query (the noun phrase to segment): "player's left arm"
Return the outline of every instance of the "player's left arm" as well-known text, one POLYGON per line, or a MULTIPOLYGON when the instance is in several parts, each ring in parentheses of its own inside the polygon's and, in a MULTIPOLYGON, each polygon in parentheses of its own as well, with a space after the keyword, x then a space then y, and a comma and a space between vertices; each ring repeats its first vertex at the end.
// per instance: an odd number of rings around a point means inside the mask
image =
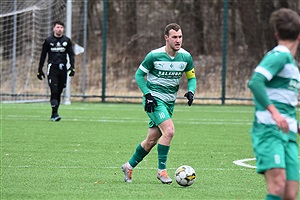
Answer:
POLYGON ((185 93, 184 98, 185 96, 188 100, 188 106, 191 106, 193 102, 194 98, 194 94, 196 89, 196 78, 194 70, 194 68, 192 68, 192 69, 185 72, 186 76, 188 80, 188 91, 189 92, 185 93))
POLYGON ((196 86, 197 82, 194 68, 192 68, 192 69, 186 72, 185 73, 188 80, 188 91, 192 92, 194 95, 196 88, 196 86))
POLYGON ((70 68, 74 70, 75 68, 74 64, 75 62, 75 54, 72 46, 72 42, 71 39, 69 39, 67 48, 67 52, 69 56, 70 66, 70 68))

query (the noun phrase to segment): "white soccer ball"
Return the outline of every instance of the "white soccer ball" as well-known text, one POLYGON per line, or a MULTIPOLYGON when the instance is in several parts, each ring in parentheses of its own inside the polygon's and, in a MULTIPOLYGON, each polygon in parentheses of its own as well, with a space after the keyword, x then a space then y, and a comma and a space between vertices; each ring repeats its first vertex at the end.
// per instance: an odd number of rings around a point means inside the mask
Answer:
POLYGON ((175 172, 175 177, 176 181, 180 186, 184 186, 184 187, 192 185, 195 182, 196 178, 196 174, 194 169, 190 166, 186 165, 181 165, 175 172))

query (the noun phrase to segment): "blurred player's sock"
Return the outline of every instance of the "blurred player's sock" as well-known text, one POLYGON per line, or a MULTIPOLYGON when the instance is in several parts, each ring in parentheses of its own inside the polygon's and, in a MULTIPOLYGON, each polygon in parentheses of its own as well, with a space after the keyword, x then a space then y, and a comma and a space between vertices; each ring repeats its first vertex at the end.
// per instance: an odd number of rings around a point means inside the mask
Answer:
POLYGON ((281 200, 283 199, 279 196, 271 194, 267 194, 266 199, 267 200, 281 200))

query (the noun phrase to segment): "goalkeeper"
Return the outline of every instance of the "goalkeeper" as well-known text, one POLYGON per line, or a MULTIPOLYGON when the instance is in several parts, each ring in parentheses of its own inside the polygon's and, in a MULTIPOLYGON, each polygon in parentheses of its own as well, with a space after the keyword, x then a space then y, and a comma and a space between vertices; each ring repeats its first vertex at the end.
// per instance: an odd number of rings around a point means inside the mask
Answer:
POLYGON ((75 59, 71 39, 63 35, 64 29, 64 23, 60 21, 56 21, 53 26, 53 35, 50 36, 44 41, 39 64, 37 76, 38 79, 42 80, 46 77, 43 71, 43 67, 47 54, 48 54, 47 76, 48 80, 48 84, 50 88, 51 93, 50 102, 52 108, 51 121, 58 121, 62 118, 58 114, 58 109, 60 104, 62 91, 66 86, 67 75, 69 72, 69 76, 74 76, 75 74, 74 63, 75 59), (67 63, 67 53, 70 61, 70 67, 68 70, 66 65, 67 63))
POLYGON ((136 71, 135 78, 138 85, 144 96, 143 99, 143 106, 150 119, 147 136, 137 147, 130 160, 121 166, 124 173, 124 182, 132 182, 132 174, 133 168, 137 166, 157 143, 158 159, 158 169, 157 178, 164 184, 168 184, 172 183, 172 179, 168 175, 166 168, 166 164, 170 147, 171 141, 174 135, 174 125, 171 118, 173 113, 176 97, 178 90, 181 77, 185 73, 188 80, 188 92, 184 95, 188 100, 188 105, 191 106, 194 99, 194 94, 196 87, 196 80, 192 56, 185 49, 181 48, 182 42, 182 33, 181 28, 177 23, 173 23, 166 26, 164 33, 164 38, 166 42, 166 45, 148 53, 144 60, 136 71), (147 80, 144 79, 145 75, 147 80))

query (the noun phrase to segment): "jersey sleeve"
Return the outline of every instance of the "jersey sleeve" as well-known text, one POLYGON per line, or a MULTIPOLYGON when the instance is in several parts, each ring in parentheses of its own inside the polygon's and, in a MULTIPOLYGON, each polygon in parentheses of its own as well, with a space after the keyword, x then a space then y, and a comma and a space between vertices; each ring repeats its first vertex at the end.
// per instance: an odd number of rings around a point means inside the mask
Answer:
POLYGON ((47 39, 46 39, 43 44, 43 45, 40 57, 39 65, 39 69, 42 69, 46 58, 49 47, 47 39))
POLYGON ((188 80, 188 91, 190 91, 194 93, 195 93, 197 83, 196 78, 194 67, 194 65, 192 57, 190 54, 188 54, 186 55, 187 59, 187 66, 185 70, 185 74, 188 80))
POLYGON ((140 65, 135 74, 135 79, 138 86, 144 95, 150 92, 148 88, 144 77, 145 77, 154 66, 153 65, 153 56, 151 52, 147 54, 145 58, 140 65))
POLYGON ((73 69, 76 67, 74 65, 75 61, 75 54, 73 48, 72 42, 71 39, 69 39, 67 48, 67 52, 69 56, 70 63, 70 67, 73 69))
POLYGON ((149 73, 150 70, 154 68, 153 62, 154 62, 153 56, 152 52, 149 52, 146 56, 145 58, 139 67, 139 69, 145 72, 146 74, 149 73))
POLYGON ((196 77, 193 78, 189 79, 188 80, 188 91, 190 91, 194 94, 196 89, 197 81, 196 82, 196 77))
POLYGON ((284 63, 286 63, 287 58, 285 54, 275 52, 271 54, 266 56, 259 64, 255 69, 255 73, 259 73, 266 77, 267 80, 269 81, 284 68, 284 63))
POLYGON ((267 78, 263 75, 260 73, 255 72, 252 76, 248 84, 248 86, 252 92, 255 99, 262 107, 261 109, 265 109, 272 103, 269 99, 267 95, 266 88, 266 84, 267 78))
POLYGON ((138 68, 135 74, 135 79, 138 86, 144 95, 150 92, 149 91, 149 90, 147 86, 144 78, 146 74, 146 73, 139 68, 138 68))
POLYGON ((186 54, 185 57, 186 57, 187 65, 184 71, 186 72, 184 73, 186 73, 194 69, 194 65, 192 57, 190 54, 186 54))

